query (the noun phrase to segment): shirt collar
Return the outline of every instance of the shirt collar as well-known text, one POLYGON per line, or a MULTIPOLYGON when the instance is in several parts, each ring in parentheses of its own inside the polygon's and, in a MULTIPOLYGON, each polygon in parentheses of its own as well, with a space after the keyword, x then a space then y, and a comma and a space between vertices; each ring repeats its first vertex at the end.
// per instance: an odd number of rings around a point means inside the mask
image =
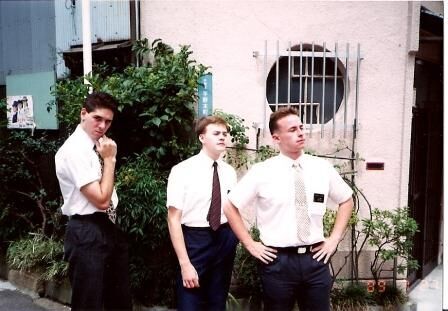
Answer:
POLYGON ((74 133, 78 138, 80 141, 80 143, 88 147, 90 148, 88 149, 93 149, 95 145, 95 141, 90 138, 90 137, 84 130, 81 126, 79 123, 74 133))
POLYGON ((294 160, 289 157, 285 155, 280 152, 278 158, 289 167, 299 166, 299 167, 303 169, 304 165, 304 164, 306 161, 306 157, 304 151, 300 157, 295 160, 294 160))
MULTIPOLYGON (((201 150, 198 155, 201 161, 204 161, 205 164, 210 167, 213 167, 213 163, 215 162, 215 160, 214 160, 207 155, 203 150, 201 150)), ((217 164, 218 162, 218 166, 219 166, 220 160, 221 159, 216 160, 217 164)))

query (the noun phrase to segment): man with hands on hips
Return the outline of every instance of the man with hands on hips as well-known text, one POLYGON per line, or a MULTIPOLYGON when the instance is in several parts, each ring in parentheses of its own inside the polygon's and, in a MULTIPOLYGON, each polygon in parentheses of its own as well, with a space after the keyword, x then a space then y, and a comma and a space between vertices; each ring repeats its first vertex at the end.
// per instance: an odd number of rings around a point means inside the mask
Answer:
POLYGON ((295 109, 284 107, 271 114, 269 126, 273 141, 277 144, 280 151, 279 155, 260 163, 255 164, 230 193, 224 208, 224 212, 232 229, 244 246, 252 255, 260 260, 260 273, 263 289, 264 310, 293 310, 296 301, 301 311, 330 310, 330 294, 332 278, 327 264, 344 234, 353 209, 352 191, 329 162, 317 157, 304 154, 305 141, 304 128, 295 109), (239 211, 252 202, 255 204, 258 226, 261 242, 254 241, 245 226, 239 211), (338 204, 337 217, 332 231, 328 239, 323 236, 323 219, 328 198, 338 204))
POLYGON ((64 248, 64 258, 69 264, 69 277, 72 288, 72 296, 71 307, 73 311, 80 310, 132 310, 131 296, 129 283, 128 250, 127 242, 123 233, 115 224, 116 210, 118 199, 114 187, 114 178, 117 148, 116 143, 105 135, 111 125, 117 106, 115 99, 106 93, 98 92, 87 96, 80 113, 81 121, 74 132, 64 143, 55 155, 56 172, 64 202, 61 212, 69 217, 65 235, 64 248))

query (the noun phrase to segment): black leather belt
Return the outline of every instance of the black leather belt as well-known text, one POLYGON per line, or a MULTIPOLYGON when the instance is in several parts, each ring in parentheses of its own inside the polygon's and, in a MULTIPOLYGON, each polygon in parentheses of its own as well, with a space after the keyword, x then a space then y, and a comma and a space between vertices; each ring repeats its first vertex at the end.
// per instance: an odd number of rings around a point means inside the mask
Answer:
MULTIPOLYGON (((194 227, 183 225, 182 224, 182 228, 186 230, 193 231, 211 231, 213 230, 209 227, 194 227)), ((222 224, 221 224, 219 228, 217 229, 227 228, 231 227, 230 226, 227 222, 222 224)))
POLYGON ((316 243, 312 245, 299 246, 289 247, 277 247, 267 246, 277 250, 280 253, 287 253, 300 254, 304 254, 311 253, 312 249, 322 243, 320 242, 321 243, 316 243))
POLYGON ((69 219, 79 220, 94 221, 98 220, 107 219, 107 213, 103 212, 95 212, 95 213, 83 215, 77 214, 75 214, 69 217, 69 219))

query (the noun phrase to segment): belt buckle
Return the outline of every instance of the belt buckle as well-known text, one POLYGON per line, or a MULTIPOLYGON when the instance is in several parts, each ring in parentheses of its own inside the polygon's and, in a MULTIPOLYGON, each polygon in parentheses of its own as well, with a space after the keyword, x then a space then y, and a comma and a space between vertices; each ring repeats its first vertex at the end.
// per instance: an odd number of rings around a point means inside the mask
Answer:
POLYGON ((307 248, 305 247, 298 247, 297 249, 297 253, 300 254, 302 254, 306 253, 307 248))

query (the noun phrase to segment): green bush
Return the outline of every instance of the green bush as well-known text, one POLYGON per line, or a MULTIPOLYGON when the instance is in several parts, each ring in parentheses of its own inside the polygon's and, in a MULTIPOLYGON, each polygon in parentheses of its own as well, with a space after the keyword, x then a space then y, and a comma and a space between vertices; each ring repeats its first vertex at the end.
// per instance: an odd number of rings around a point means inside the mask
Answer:
POLYGON ((62 240, 37 233, 30 233, 31 237, 12 242, 8 248, 7 253, 7 262, 10 267, 22 271, 36 271, 41 273, 42 280, 61 280, 68 274, 68 264, 63 261, 63 244, 62 240))
MULTIPOLYGON (((91 83, 94 90, 107 92, 114 96, 119 103, 119 112, 116 116, 110 134, 117 142, 119 158, 130 156, 136 153, 146 152, 153 161, 159 162, 161 169, 169 169, 175 164, 191 155, 198 150, 197 138, 193 135, 193 125, 196 114, 194 109, 197 98, 198 79, 206 72, 207 68, 191 59, 190 46, 181 46, 178 53, 159 40, 155 40, 149 48, 141 40, 136 44, 144 47, 139 49, 140 53, 151 53, 151 62, 139 67, 129 65, 124 71, 111 74, 103 68, 99 68, 87 78, 91 83)), ((87 93, 87 88, 83 83, 83 77, 73 80, 65 80, 58 82, 52 93, 56 96, 59 109, 59 118, 63 126, 71 132, 79 121, 79 113, 83 99, 87 93)))
POLYGON ((1 206, 0 219, 0 235, 1 241, 10 241, 20 238, 30 231, 43 233, 49 235, 58 235, 61 230, 61 213, 57 211, 60 203, 53 165, 53 157, 59 143, 54 135, 42 131, 36 132, 33 137, 26 130, 6 130, 6 128, 0 128, 2 139, 0 139, 0 202, 1 206))
POLYGON ((131 285, 136 299, 146 304, 155 303, 169 305, 174 305, 174 281, 177 264, 171 245, 167 227, 166 188, 166 176, 162 174, 156 164, 145 153, 128 160, 118 169, 116 186, 120 199, 119 205, 118 224, 128 234, 130 257, 131 285))
POLYGON ((395 310, 395 306, 397 305, 406 303, 408 299, 407 295, 400 289, 396 287, 392 286, 386 286, 385 290, 383 292, 379 292, 375 291, 372 295, 372 299, 374 300, 376 304, 383 306, 387 309, 390 306, 391 310, 395 310))
MULTIPOLYGON (((92 74, 87 77, 94 91, 106 91, 118 100, 119 106, 110 135, 118 143, 117 170, 117 185, 120 201, 118 221, 128 235, 130 243, 130 266, 134 296, 148 304, 174 305, 174 272, 177 265, 167 231, 165 201, 166 177, 170 168, 198 151, 199 147, 193 129, 198 80, 207 68, 191 59, 191 53, 189 46, 181 46, 178 52, 157 39, 149 47, 144 39, 136 45, 139 57, 148 54, 150 61, 139 67, 130 65, 122 72, 114 72, 105 66, 95 67, 92 74)), ((45 236, 58 238, 64 234, 62 223, 66 220, 60 213, 61 202, 59 188, 54 172, 54 153, 79 123, 79 115, 83 100, 88 92, 88 86, 83 83, 84 77, 60 80, 52 89, 56 99, 47 109, 54 109, 57 104, 60 130, 49 133, 36 130, 33 137, 29 131, 8 131, 5 122, 0 121, 0 205, 0 236, 3 241, 17 240, 29 231, 43 233, 39 241, 34 240, 10 245, 10 261, 19 264, 23 259, 19 250, 24 250, 28 243, 47 243, 45 236)), ((42 270, 52 276, 65 264, 62 260, 63 248, 58 248, 59 255, 53 257, 58 264, 42 270)), ((32 257, 36 267, 48 265, 44 257, 32 257)), ((0 101, 0 114, 5 116, 0 120, 6 120, 6 101, 0 101)), ((25 270, 25 263, 32 260, 29 256, 22 265, 25 270)), ((32 264, 26 266, 32 269, 32 264)))
POLYGON ((375 247, 375 251, 373 260, 370 264, 370 269, 376 285, 376 288, 384 268, 384 264, 397 258, 397 266, 396 268, 399 273, 404 273, 406 269, 413 270, 418 268, 418 263, 412 256, 413 237, 418 230, 418 224, 413 218, 409 216, 408 207, 391 210, 384 210, 374 209, 372 212, 372 219, 362 219, 363 227, 363 232, 369 237, 368 244, 375 247))
POLYGON ((367 310, 368 305, 373 304, 372 296, 367 292, 366 285, 354 283, 342 288, 333 288, 330 296, 331 300, 332 310, 337 311, 353 310, 354 311, 363 310, 367 310))
MULTIPOLYGON (((259 303, 261 301, 262 293, 262 286, 258 271, 258 259, 254 257, 240 244, 238 244, 234 265, 233 277, 235 284, 235 289, 232 295, 237 298, 244 297, 249 297, 251 301, 255 304, 259 303)), ((250 228, 250 234, 255 241, 260 241, 259 234, 259 230, 255 227, 250 228)))

